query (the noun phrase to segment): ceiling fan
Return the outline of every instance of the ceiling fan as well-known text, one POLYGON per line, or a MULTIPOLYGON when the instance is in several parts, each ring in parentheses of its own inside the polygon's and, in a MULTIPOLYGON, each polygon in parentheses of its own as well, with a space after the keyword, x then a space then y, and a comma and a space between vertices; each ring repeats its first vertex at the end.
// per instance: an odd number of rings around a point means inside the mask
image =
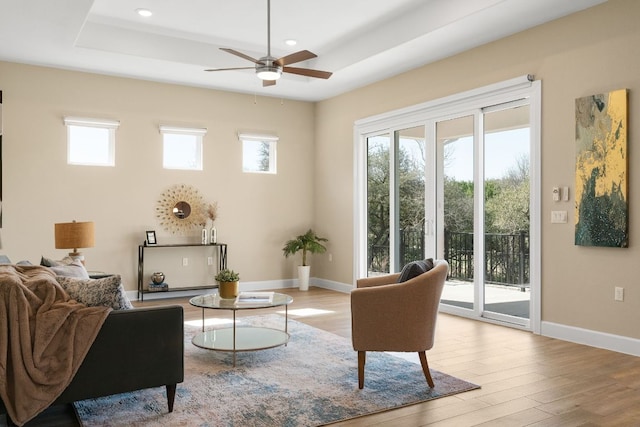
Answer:
POLYGON ((255 69, 256 74, 263 82, 263 86, 271 86, 276 84, 276 80, 280 78, 283 72, 288 73, 317 78, 327 79, 333 74, 329 72, 311 69, 294 67, 290 67, 287 65, 303 61, 317 57, 317 55, 307 50, 299 51, 277 59, 271 56, 270 41, 270 0, 267 0, 267 55, 258 59, 255 59, 236 50, 228 48, 219 48, 224 51, 255 63, 255 67, 242 67, 215 69, 206 69, 207 72, 249 69, 255 69))

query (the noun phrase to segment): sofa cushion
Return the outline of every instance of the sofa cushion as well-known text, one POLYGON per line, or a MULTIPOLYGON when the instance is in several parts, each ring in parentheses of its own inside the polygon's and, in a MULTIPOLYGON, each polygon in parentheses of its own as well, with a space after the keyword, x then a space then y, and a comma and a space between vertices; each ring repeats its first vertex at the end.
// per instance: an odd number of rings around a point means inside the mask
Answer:
POLYGON ((88 306, 105 306, 110 307, 116 310, 127 309, 132 309, 133 307, 125 292, 122 284, 120 274, 98 279, 84 279, 62 276, 56 276, 58 282, 71 298, 79 302, 88 306))
POLYGON ((50 258, 42 257, 40 265, 47 266, 58 276, 72 277, 84 279, 89 279, 89 274, 81 261, 72 259, 71 257, 66 257, 61 260, 54 260, 50 258))
POLYGON ((0 264, 11 264, 11 262, 9 258, 5 255, 0 255, 0 264))
POLYGON ((399 276, 398 283, 404 282, 420 275, 432 269, 434 265, 432 257, 427 259, 415 261, 409 263, 404 266, 399 276))

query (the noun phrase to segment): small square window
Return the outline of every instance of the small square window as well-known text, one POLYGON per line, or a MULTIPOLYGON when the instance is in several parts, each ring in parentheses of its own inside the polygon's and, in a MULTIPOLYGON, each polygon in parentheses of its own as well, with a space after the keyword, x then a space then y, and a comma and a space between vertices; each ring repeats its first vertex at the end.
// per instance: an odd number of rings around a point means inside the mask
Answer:
POLYGON ((115 131, 120 124, 116 121, 82 118, 65 117, 64 121, 67 126, 67 163, 75 165, 110 166, 115 166, 115 131))
POLYGON ((277 137, 270 136, 250 135, 239 134, 239 137, 243 144, 243 172, 250 173, 266 173, 277 174, 276 161, 276 149, 277 137))
POLYGON ((181 128, 161 126, 160 129, 163 136, 163 168, 168 169, 195 170, 203 170, 203 137, 206 133, 206 129, 181 128))

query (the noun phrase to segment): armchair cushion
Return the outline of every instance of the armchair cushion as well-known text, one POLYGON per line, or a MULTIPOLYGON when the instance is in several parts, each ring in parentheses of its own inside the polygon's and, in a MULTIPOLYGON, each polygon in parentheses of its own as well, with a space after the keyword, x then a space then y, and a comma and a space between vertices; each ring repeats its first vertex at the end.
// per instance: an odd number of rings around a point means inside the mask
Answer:
POLYGON ((406 282, 406 281, 418 276, 432 269, 434 265, 432 257, 423 261, 421 260, 411 262, 405 265, 402 270, 398 279, 398 283, 406 282))

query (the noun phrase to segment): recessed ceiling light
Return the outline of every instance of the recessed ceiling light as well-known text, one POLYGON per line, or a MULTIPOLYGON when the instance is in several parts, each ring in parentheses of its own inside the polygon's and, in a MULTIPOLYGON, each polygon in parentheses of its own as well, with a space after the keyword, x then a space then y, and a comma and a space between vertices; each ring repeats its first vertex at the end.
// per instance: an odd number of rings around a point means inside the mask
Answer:
POLYGON ((285 40, 285 43, 290 46, 295 46, 297 44, 297 40, 292 39, 289 39, 285 40))
POLYGON ((152 16, 153 12, 148 9, 143 8, 140 8, 136 9, 136 11, 139 15, 144 17, 148 17, 152 16))

